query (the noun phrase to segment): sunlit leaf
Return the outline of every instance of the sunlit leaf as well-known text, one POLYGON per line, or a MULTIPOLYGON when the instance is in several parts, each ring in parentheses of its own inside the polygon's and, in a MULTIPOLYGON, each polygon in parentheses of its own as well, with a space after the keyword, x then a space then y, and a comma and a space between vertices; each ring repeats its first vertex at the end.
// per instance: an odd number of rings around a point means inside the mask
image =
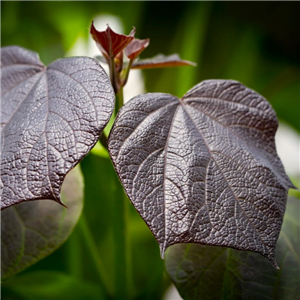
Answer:
POLYGON ((160 68, 169 67, 184 66, 188 66, 188 65, 192 66, 196 66, 196 64, 192 62, 186 60, 182 60, 179 56, 178 54, 174 54, 167 56, 160 54, 159 54, 154 57, 148 59, 138 60, 133 63, 131 67, 133 69, 139 69, 160 68))
POLYGON ((131 60, 133 60, 138 57, 143 50, 147 47, 148 47, 150 39, 139 40, 141 39, 134 39, 124 50, 126 56, 131 60))
POLYGON ((1 210, 24 201, 42 199, 52 199, 60 203, 60 188, 66 174, 92 149, 109 120, 114 108, 114 94, 109 79, 97 60, 86 57, 79 57, 60 59, 45 67, 40 61, 37 54, 20 47, 13 46, 2 48, 1 59, 1 181, 2 188, 1 210))
POLYGON ((50 200, 39 200, 12 206, 1 212, 1 271, 2 279, 5 279, 19 272, 47 256, 55 250, 67 239, 77 222, 81 212, 83 203, 83 180, 78 166, 67 175, 62 187, 62 197, 68 209, 50 200))
POLYGON ((259 255, 254 253, 243 251, 238 251, 228 248, 198 245, 194 244, 180 244, 172 246, 166 251, 166 269, 184 299, 200 299, 204 300, 211 299, 217 300, 226 299, 262 299, 267 300, 298 299, 300 294, 300 259, 299 255, 300 251, 299 221, 300 203, 299 199, 289 198, 286 212, 281 233, 278 242, 276 250, 276 259, 280 265, 280 270, 275 269, 265 260, 259 255))
POLYGON ((274 250, 279 234, 284 213, 288 189, 293 187, 284 170, 275 148, 274 137, 278 123, 275 113, 268 102, 260 95, 236 81, 208 80, 195 86, 180 99, 172 95, 155 93, 137 96, 131 100, 120 110, 110 135, 108 145, 110 154, 117 172, 128 196, 153 233, 160 245, 162 255, 167 247, 173 244, 190 242, 231 247, 243 250, 250 250, 261 253, 275 266, 274 250))
POLYGON ((107 29, 104 31, 97 31, 92 21, 90 32, 90 33, 92 37, 96 43, 99 49, 105 57, 110 58, 114 57, 125 48, 128 44, 134 40, 135 28, 131 31, 129 35, 125 35, 116 33, 107 25, 107 29))

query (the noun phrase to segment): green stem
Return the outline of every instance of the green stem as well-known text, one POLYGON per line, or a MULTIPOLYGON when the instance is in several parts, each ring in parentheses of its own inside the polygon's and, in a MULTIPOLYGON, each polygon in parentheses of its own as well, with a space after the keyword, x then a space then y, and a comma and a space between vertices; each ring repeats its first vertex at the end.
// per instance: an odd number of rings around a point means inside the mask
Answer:
POLYGON ((115 93, 115 95, 118 91, 117 84, 117 80, 116 75, 117 77, 115 66, 114 57, 111 57, 110 60, 110 80, 115 93))
MULTIPOLYGON (((116 175, 115 178, 115 190, 112 216, 113 220, 112 221, 114 245, 114 257, 115 297, 116 300, 127 300, 131 299, 132 291, 132 281, 131 258, 130 244, 128 222, 129 204, 130 204, 125 194, 122 186, 116 175)), ((122 86, 116 96, 116 106, 115 113, 117 114, 118 110, 122 107, 123 103, 123 91, 122 86)))
POLYGON ((78 223, 79 228, 81 229, 82 235, 84 238, 87 248, 90 252, 90 254, 93 259, 94 260, 96 269, 98 273, 100 279, 100 283, 102 284, 101 290, 107 291, 106 294, 112 295, 112 288, 111 283, 108 279, 107 273, 100 257, 99 258, 99 253, 95 242, 87 222, 85 217, 83 213, 78 223))
POLYGON ((119 110, 123 105, 124 104, 123 93, 123 89, 122 85, 119 89, 117 94, 116 95, 115 111, 115 116, 116 116, 119 110))
POLYGON ((78 229, 76 228, 72 233, 70 237, 65 244, 65 245, 68 249, 67 254, 65 259, 68 266, 68 269, 69 273, 76 277, 80 279, 82 278, 82 261, 78 258, 82 256, 80 244, 81 244, 81 236, 79 233, 78 229))
MULTIPOLYGON (((113 208, 111 216, 112 218, 112 229, 114 245, 113 253, 114 269, 114 282, 115 300, 130 300, 132 297, 132 275, 130 255, 130 247, 128 229, 128 210, 129 201, 125 196, 123 188, 116 174, 115 175, 114 183, 115 181, 114 195, 112 195, 112 199, 113 203, 112 208, 113 208)), ((116 74, 116 72, 113 58, 112 57, 110 67, 110 74, 111 82, 115 92, 116 97, 115 110, 115 117, 119 110, 123 105, 123 86, 121 82, 120 73, 116 74)))
POLYGON ((125 199, 122 188, 117 178, 116 184, 117 183, 116 193, 114 198, 113 213, 113 218, 112 222, 113 226, 114 252, 114 273, 115 299, 118 300, 130 300, 131 288, 131 284, 130 251, 128 235, 128 206, 127 199, 125 199))
POLYGON ((129 74, 131 67, 131 66, 133 62, 133 60, 130 60, 128 64, 126 69, 123 71, 125 71, 123 77, 124 78, 122 84, 122 86, 126 86, 124 85, 126 84, 128 80, 129 74))
POLYGON ((107 146, 107 139, 108 141, 106 134, 103 132, 105 131, 103 131, 99 139, 100 141, 100 142, 104 148, 108 149, 107 146))

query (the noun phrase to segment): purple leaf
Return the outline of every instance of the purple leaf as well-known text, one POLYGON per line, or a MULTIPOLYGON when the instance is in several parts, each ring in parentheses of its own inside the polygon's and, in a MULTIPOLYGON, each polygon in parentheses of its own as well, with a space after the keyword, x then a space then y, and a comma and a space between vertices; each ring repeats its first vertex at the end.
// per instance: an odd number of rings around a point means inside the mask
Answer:
POLYGON ((126 56, 131 60, 132 60, 136 59, 145 48, 148 47, 150 39, 139 40, 141 39, 134 39, 124 50, 126 56))
POLYGON ((116 33, 107 25, 107 29, 104 31, 97 31, 92 22, 91 26, 90 33, 92 37, 96 43, 99 49, 106 58, 112 58, 114 57, 125 48, 128 44, 134 40, 135 29, 132 30, 129 35, 125 35, 116 33))
POLYGON ((162 255, 168 246, 178 243, 197 243, 230 247, 242 250, 249 250, 262 253, 275 267, 274 250, 279 234, 285 209, 288 189, 293 187, 276 152, 274 137, 277 127, 276 115, 269 103, 260 95, 236 81, 216 80, 207 80, 195 86, 181 99, 171 95, 157 93, 140 95, 129 101, 120 111, 111 132, 108 144, 110 154, 116 170, 128 196, 153 233, 160 245, 162 255))
POLYGON ((160 54, 159 54, 154 57, 148 59, 138 60, 132 63, 131 69, 140 69, 161 68, 168 67, 185 66, 189 65, 192 66, 196 66, 196 64, 192 62, 180 59, 179 55, 178 54, 174 54, 167 56, 160 54))
POLYGON ((1 59, 1 153, 1 199, 1 209, 29 200, 46 199, 51 199, 61 203, 60 196, 61 185, 66 174, 88 153, 95 144, 109 120, 114 108, 114 94, 109 79, 97 60, 85 57, 67 58, 58 60, 46 67, 40 62, 37 54, 20 47, 13 46, 2 48, 1 59))

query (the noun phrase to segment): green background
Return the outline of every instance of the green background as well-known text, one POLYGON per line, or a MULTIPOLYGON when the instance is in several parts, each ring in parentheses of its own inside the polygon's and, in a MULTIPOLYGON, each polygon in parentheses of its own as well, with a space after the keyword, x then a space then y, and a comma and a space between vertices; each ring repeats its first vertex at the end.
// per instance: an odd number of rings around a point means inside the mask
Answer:
MULTIPOLYGON (((300 132, 300 102, 299 91, 300 75, 299 2, 240 2, 134 1, 130 2, 122 1, 1 1, 1 46, 17 45, 39 52, 42 61, 46 64, 64 56, 72 47, 79 37, 88 38, 91 21, 99 14, 112 14, 118 16, 122 22, 127 35, 135 25, 138 39, 151 38, 150 46, 142 53, 141 58, 148 58, 160 53, 168 54, 177 53, 184 59, 196 62, 198 67, 188 67, 148 70, 143 72, 147 92, 165 92, 181 96, 194 85, 205 79, 234 79, 257 91, 270 101, 280 119, 300 132)), ((81 284, 87 290, 97 298, 98 275, 82 223, 79 224, 65 244, 50 256, 20 274, 21 278, 16 277, 11 279, 7 287, 3 287, 3 299, 47 299, 60 299, 59 295, 67 294, 74 299, 83 292, 73 288, 81 284), (41 286, 41 294, 36 294, 37 286, 41 286), (13 286, 20 286, 16 291, 13 286)), ((117 266, 112 254, 119 250, 114 248, 113 232, 118 229, 117 220, 113 220, 113 201, 122 195, 109 159, 90 153, 81 164, 85 179, 85 200, 84 215, 89 227, 99 255, 102 259, 108 282, 116 276, 117 266)), ((130 252, 130 266, 129 293, 133 299, 161 299, 170 281, 164 270, 164 262, 160 259, 159 248, 151 233, 131 205, 129 209, 128 237, 130 252)))
POLYGON ((300 2, 235 2, 141 1, 33 1, 2 1, 1 20, 1 45, 19 45, 38 52, 45 65, 64 55, 72 46, 79 36, 87 38, 92 19, 99 14, 112 14, 118 16, 124 25, 125 33, 129 33, 133 26, 137 28, 136 38, 151 38, 150 46, 142 53, 142 58, 151 57, 159 53, 170 54, 176 52, 184 59, 195 61, 199 65, 195 68, 190 67, 144 71, 147 92, 168 92, 180 96, 195 84, 205 79, 234 79, 240 81, 263 95, 271 102, 279 117, 300 131, 299 111, 300 99, 299 95, 300 59, 299 18, 300 2))

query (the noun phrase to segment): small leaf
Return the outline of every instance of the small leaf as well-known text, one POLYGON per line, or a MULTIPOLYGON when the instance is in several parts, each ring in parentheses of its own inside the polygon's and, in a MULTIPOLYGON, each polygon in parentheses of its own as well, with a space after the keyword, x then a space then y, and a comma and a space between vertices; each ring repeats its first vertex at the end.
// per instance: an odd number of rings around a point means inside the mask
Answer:
POLYGON ((131 60, 132 60, 136 59, 145 48, 148 47, 150 39, 139 40, 141 39, 134 39, 124 50, 126 56, 131 60))
POLYGON ((192 66, 196 66, 196 63, 191 62, 189 61, 180 59, 180 58, 178 54, 174 54, 167 56, 160 54, 159 54, 154 57, 149 59, 138 60, 132 63, 131 69, 142 69, 157 68, 172 67, 181 66, 185 66, 189 65, 192 66))
POLYGON ((68 208, 58 205, 54 201, 39 200, 15 205, 1 212, 1 269, 2 279, 5 279, 21 271, 45 257, 58 248, 68 237, 72 231, 80 216, 83 204, 83 180, 78 166, 67 175, 62 187, 62 196, 68 208))
POLYGON ((109 79, 97 60, 86 57, 80 57, 60 59, 45 67, 40 61, 37 54, 19 47, 2 47, 1 60, 1 69, 2 73, 1 84, 1 145, 1 184, 3 188, 2 193, 1 210, 24 201, 42 199, 51 199, 60 203, 60 188, 65 175, 92 149, 109 120, 114 108, 114 94, 109 79))
POLYGON ((90 32, 90 33, 92 37, 96 43, 99 49, 106 58, 112 58, 114 57, 120 52, 130 43, 134 40, 135 28, 131 31, 129 35, 125 35, 116 33, 107 25, 107 29, 104 31, 97 31, 92 21, 90 32))
POLYGON ((204 300, 209 299, 219 300, 224 299, 243 299, 248 300, 253 299, 276 300, 287 299, 299 299, 300 291, 300 256, 299 215, 300 203, 299 199, 289 198, 282 228, 277 245, 276 254, 276 259, 279 263, 281 270, 275 269, 260 256, 254 253, 242 251, 238 251, 221 247, 206 246, 193 244, 180 244, 172 246, 166 251, 166 269, 184 299, 200 299, 204 300))
POLYGON ((110 134, 108 144, 109 152, 117 172, 128 196, 153 233, 160 245, 162 255, 167 247, 176 243, 200 243, 210 245, 217 245, 258 252, 266 256, 275 267, 274 250, 279 234, 285 209, 287 190, 293 186, 285 173, 281 162, 276 153, 274 138, 277 127, 277 121, 275 113, 268 102, 254 91, 235 81, 217 80, 209 80, 196 85, 181 99, 171 95, 156 93, 137 96, 127 103, 120 111, 110 134))

